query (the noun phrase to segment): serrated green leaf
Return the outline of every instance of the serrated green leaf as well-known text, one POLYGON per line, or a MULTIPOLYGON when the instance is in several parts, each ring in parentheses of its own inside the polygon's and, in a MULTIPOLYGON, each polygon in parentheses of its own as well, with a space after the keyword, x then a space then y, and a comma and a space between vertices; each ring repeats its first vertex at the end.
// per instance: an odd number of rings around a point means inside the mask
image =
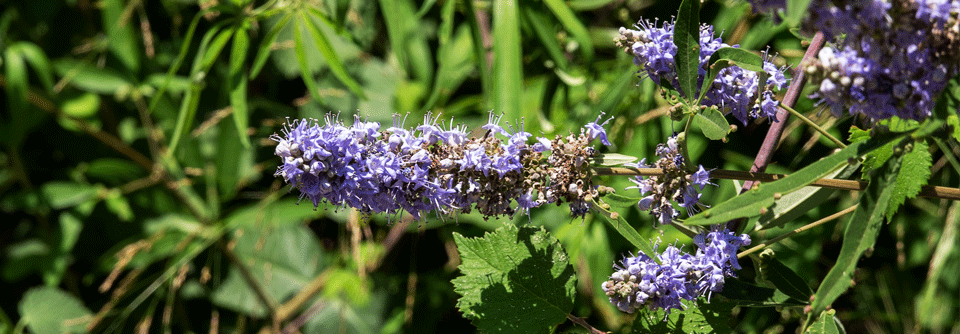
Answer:
POLYGON ((684 333, 688 334, 695 333, 731 333, 732 329, 729 324, 731 311, 733 307, 731 303, 715 301, 708 303, 702 299, 698 302, 682 301, 685 308, 678 310, 672 310, 668 316, 662 309, 651 310, 645 307, 639 311, 633 323, 632 333, 684 333))
POLYGON ((960 141, 960 117, 959 117, 955 114, 951 115, 947 118, 947 124, 948 124, 952 127, 952 131, 951 134, 954 139, 958 141, 960 141))
POLYGON ((230 100, 233 111, 232 114, 235 125, 237 129, 237 134, 243 147, 250 147, 250 143, 249 136, 247 132, 249 112, 247 97, 247 86, 248 78, 244 66, 246 62, 248 47, 249 49, 249 37, 246 29, 241 27, 236 30, 233 38, 230 55, 229 80, 228 78, 230 100))
POLYGON ((920 191, 922 187, 927 184, 931 173, 932 161, 932 157, 929 152, 929 148, 925 141, 920 140, 913 143, 913 147, 911 151, 905 152, 902 158, 902 163, 893 186, 894 187, 885 216, 889 221, 907 199, 915 197, 920 191))
POLYGON ((737 305, 747 307, 791 307, 808 305, 807 301, 791 297, 776 289, 768 288, 746 283, 734 278, 726 278, 723 289, 719 294, 737 305))
POLYGON ((54 287, 41 287, 28 290, 21 300, 18 307, 22 320, 32 333, 43 334, 82 333, 86 332, 84 327, 92 318, 91 311, 76 297, 54 287))
POLYGON ((696 114, 692 117, 695 117, 694 122, 701 130, 706 137, 712 140, 719 140, 725 137, 730 132, 730 126, 723 114, 714 108, 708 108, 699 113, 696 114))
POLYGON ((764 279, 770 282, 779 291, 783 292, 784 294, 797 300, 809 300, 809 296, 813 295, 813 290, 807 285, 806 281, 790 268, 786 266, 776 258, 767 258, 761 253, 761 265, 760 269, 764 279))
POLYGON ((480 331, 491 333, 550 333, 554 326, 565 321, 567 314, 572 310, 576 292, 576 276, 567 255, 558 241, 542 228, 522 227, 507 224, 481 237, 471 239, 454 232, 454 236, 462 261, 459 268, 463 275, 453 280, 455 291, 461 295, 457 305, 466 318, 470 318, 480 331))
POLYGON ((598 166, 618 166, 626 163, 630 163, 639 159, 636 157, 630 156, 617 153, 604 153, 599 156, 595 157, 594 164, 598 166))
POLYGON ((822 311, 816 321, 808 327, 804 333, 809 334, 839 334, 841 333, 837 325, 835 317, 835 310, 822 311))
POLYGON ((699 214, 684 221, 684 225, 712 225, 725 222, 739 218, 761 216, 761 209, 768 209, 775 201, 774 196, 778 193, 782 195, 795 191, 827 175, 841 166, 848 163, 848 159, 855 159, 868 153, 898 138, 904 134, 892 134, 861 142, 853 143, 840 151, 822 159, 780 180, 760 185, 759 189, 751 190, 704 211, 699 214))
POLYGON ((853 142, 867 141, 870 137, 870 129, 864 130, 860 129, 856 126, 850 126, 848 141, 853 142))
MULTIPOLYGON (((523 92, 523 72, 521 56, 521 36, 519 24, 518 0, 503 0, 494 2, 493 37, 497 42, 493 45, 494 61, 495 92, 494 96, 495 104, 495 112, 504 114, 507 119, 521 119, 522 111, 521 96, 523 92)), ((482 57, 480 61, 486 61, 482 57)))
POLYGON ((882 168, 871 173, 870 183, 865 191, 860 194, 859 203, 846 226, 841 249, 836 262, 821 283, 815 294, 815 298, 812 304, 812 313, 817 314, 822 311, 851 286, 856 264, 865 251, 873 246, 883 222, 894 188, 892 184, 901 167, 902 159, 892 159, 882 168))
MULTIPOLYGON (((334 49, 326 35, 317 24, 310 16, 310 14, 304 14, 302 18, 311 33, 318 48, 334 76, 358 97, 365 99, 366 96, 362 88, 347 72, 340 57, 334 49)), ((325 16, 315 10, 309 10, 308 12, 318 19, 329 24, 325 16)))
POLYGON ((677 48, 675 59, 676 69, 680 87, 674 87, 680 91, 685 98, 692 102, 696 93, 695 89, 699 74, 700 54, 699 35, 700 37, 699 0, 682 0, 675 24, 673 41, 677 48))

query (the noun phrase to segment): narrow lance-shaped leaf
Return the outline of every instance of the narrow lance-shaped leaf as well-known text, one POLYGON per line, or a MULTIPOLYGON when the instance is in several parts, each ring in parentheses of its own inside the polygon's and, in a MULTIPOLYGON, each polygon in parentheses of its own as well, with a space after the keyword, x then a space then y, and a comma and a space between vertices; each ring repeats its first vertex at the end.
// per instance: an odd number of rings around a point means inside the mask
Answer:
POLYGON ((564 1, 560 0, 544 0, 544 2, 562 24, 567 31, 569 31, 579 44, 586 61, 591 62, 594 55, 594 49, 591 38, 586 28, 564 1))
MULTIPOLYGON (((309 94, 318 102, 322 104, 324 100, 320 94, 318 83, 314 77, 307 61, 306 51, 302 35, 300 24, 295 24, 294 31, 295 52, 301 73, 301 78, 309 91, 309 94)), ((302 16, 298 17, 302 20, 302 16)))
POLYGON ((692 101, 696 92, 695 90, 697 81, 699 74, 700 54, 699 35, 699 4, 700 0, 683 0, 678 13, 674 32, 673 41, 677 48, 675 59, 676 66, 680 87, 676 87, 688 101, 692 101))
POLYGON ((576 276, 567 254, 558 241, 542 228, 525 227, 519 228, 511 224, 507 224, 481 237, 471 239, 455 233, 454 238, 462 260, 459 269, 463 275, 453 280, 455 291, 462 295, 457 304, 464 316, 471 319, 480 331, 491 333, 550 333, 555 325, 564 322, 573 305, 576 294, 576 276))
POLYGON ((809 287, 804 279, 790 268, 786 266, 777 259, 773 257, 773 254, 761 253, 760 272, 762 273, 764 280, 769 281, 778 290, 789 296, 798 300, 808 300, 814 291, 809 287))
MULTIPOLYGON (((353 94, 362 99, 367 99, 362 87, 348 74, 344 65, 336 51, 334 50, 327 37, 317 24, 310 16, 309 14, 305 14, 303 18, 308 29, 310 30, 319 50, 323 56, 334 76, 350 90, 353 94)), ((314 9, 309 11, 313 16, 330 25, 326 17, 314 9)))
POLYGON ((263 40, 258 50, 251 67, 249 77, 256 77, 260 72, 268 59, 269 56, 273 49, 273 45, 276 41, 280 32, 290 21, 293 16, 291 13, 287 13, 272 27, 263 40))
MULTIPOLYGON (((821 283, 815 294, 811 314, 818 314, 823 310, 852 285, 853 275, 858 261, 865 251, 874 245, 895 188, 892 185, 901 169, 902 158, 892 159, 882 168, 874 171, 870 178, 870 182, 866 190, 860 194, 858 207, 854 212, 846 226, 841 249, 836 262, 821 283)), ((808 324, 813 318, 808 318, 808 324)))
POLYGON ((762 214, 761 209, 766 209, 774 203, 776 194, 786 194, 797 190, 825 176, 850 160, 864 155, 905 134, 902 133, 891 133, 891 134, 875 138, 868 141, 854 143, 838 152, 824 158, 780 180, 761 185, 758 189, 752 190, 737 196, 684 221, 684 225, 712 225, 729 221, 733 219, 758 216, 762 214))
MULTIPOLYGON (((222 50, 234 34, 234 30, 226 29, 221 30, 215 25, 204 37, 202 41, 191 71, 191 80, 202 81, 207 72, 222 50)), ((180 142, 192 126, 199 102, 200 86, 195 82, 191 90, 185 95, 178 113, 175 129, 167 155, 172 157, 180 142)))
POLYGON ((245 66, 249 44, 249 37, 246 29, 242 27, 238 27, 235 32, 231 49, 230 57, 229 80, 229 93, 231 105, 233 109, 233 118, 241 142, 245 148, 250 146, 249 137, 247 133, 248 121, 247 84, 248 78, 245 70, 245 66))
POLYGON ((593 208, 599 211, 601 216, 622 236, 640 251, 649 257, 659 262, 656 251, 652 246, 652 242, 638 233, 636 229, 625 220, 621 214, 617 213, 615 218, 611 218, 612 212, 602 208, 598 202, 595 199, 592 204, 593 208))
POLYGON ((41 49, 35 44, 27 42, 18 42, 16 44, 24 60, 26 60, 34 70, 44 88, 48 91, 52 91, 54 83, 53 70, 50 61, 42 49, 41 49))
POLYGON ((482 89, 484 93, 483 96, 488 96, 492 91, 493 79, 488 65, 484 44, 476 14, 476 9, 472 0, 463 0, 467 19, 469 24, 473 41, 473 50, 479 69, 482 89))
POLYGON ((502 0, 494 3, 493 32, 495 41, 494 46, 495 90, 495 111, 504 114, 509 119, 521 119, 521 102, 523 70, 521 64, 521 49, 518 4, 516 0, 502 0))

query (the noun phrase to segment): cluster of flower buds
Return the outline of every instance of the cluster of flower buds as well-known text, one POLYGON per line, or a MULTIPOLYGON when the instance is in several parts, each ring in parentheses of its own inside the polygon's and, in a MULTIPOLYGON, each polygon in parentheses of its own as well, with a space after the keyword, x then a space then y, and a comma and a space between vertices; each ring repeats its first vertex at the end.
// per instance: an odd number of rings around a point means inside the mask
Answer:
POLYGON ((469 213, 474 207, 486 217, 509 215, 548 203, 569 202, 573 216, 583 217, 588 210, 588 198, 597 195, 588 166, 597 153, 588 143, 597 138, 609 146, 602 124, 590 123, 578 135, 558 136, 552 141, 538 136, 533 144, 527 142, 532 135, 523 131, 522 124, 516 129, 499 126, 499 118, 491 114, 489 122, 482 127, 487 133, 480 137, 470 137, 464 127, 451 125, 445 129, 429 113, 421 124, 412 129, 404 129, 398 117, 392 126, 382 131, 380 123, 361 121, 357 116, 351 126, 344 125, 335 115, 327 115, 325 124, 305 119, 288 121, 282 135, 274 135, 270 138, 278 142, 274 153, 284 160, 275 175, 292 184, 316 206, 325 201, 336 206, 350 206, 364 213, 395 213, 403 209, 419 220, 425 212, 435 211, 441 214, 453 212, 469 213), (551 153, 545 160, 544 152, 551 153))
MULTIPOLYGON (((821 32, 836 43, 821 50, 816 61, 805 69, 810 75, 810 81, 819 89, 812 95, 839 117, 846 111, 850 114, 863 114, 873 119, 885 119, 895 116, 906 119, 921 120, 931 115, 936 100, 948 80, 960 71, 960 0, 915 0, 893 1, 873 0, 840 2, 825 0, 815 0, 810 5, 810 14, 800 28, 808 33, 821 32)), ((763 11, 771 7, 770 1, 754 1, 763 11)))
POLYGON ((683 155, 679 151, 677 136, 671 136, 665 144, 659 144, 655 153, 661 158, 651 165, 647 165, 645 158, 635 164, 626 165, 639 168, 661 168, 664 175, 647 177, 637 176, 632 181, 638 185, 627 189, 638 188, 642 196, 647 195, 638 202, 639 210, 648 211, 655 216, 660 224, 668 224, 675 218, 679 217, 679 211, 675 209, 672 203, 675 202, 684 207, 689 215, 694 215, 699 211, 696 205, 702 205, 699 201, 701 194, 699 193, 710 181, 709 171, 705 170, 702 165, 698 166, 698 170, 691 173, 687 171, 683 155))
POLYGON ((710 232, 697 235, 694 239, 694 243, 698 248, 695 254, 689 254, 672 245, 667 247, 662 253, 657 255, 658 262, 646 255, 628 256, 623 259, 620 266, 615 265, 616 270, 602 286, 610 301, 623 312, 632 313, 645 306, 664 309, 668 315, 671 309, 683 309, 682 300, 694 300, 703 295, 709 299, 713 292, 721 292, 727 277, 735 277, 735 271, 741 269, 737 259, 737 251, 741 246, 749 245, 751 241, 748 235, 744 234, 737 236, 733 231, 715 229, 710 232))
MULTIPOLYGON (((708 87, 702 105, 716 107, 731 113, 744 124, 753 118, 767 117, 775 121, 775 117, 779 101, 775 99, 774 89, 783 89, 789 81, 784 75, 784 68, 779 68, 765 59, 763 67, 768 76, 765 83, 761 85, 757 73, 733 66, 722 69, 708 87)), ((685 97, 689 95, 681 90, 674 58, 678 47, 673 43, 674 23, 665 22, 659 27, 657 21, 641 21, 636 26, 637 30, 621 27, 619 36, 615 40, 618 46, 634 57, 634 63, 640 67, 641 79, 645 76, 658 83, 667 82, 685 97)), ((720 48, 731 46, 714 37, 713 27, 709 25, 701 25, 699 38, 700 52, 697 86, 698 91, 706 77, 709 58, 720 48)))

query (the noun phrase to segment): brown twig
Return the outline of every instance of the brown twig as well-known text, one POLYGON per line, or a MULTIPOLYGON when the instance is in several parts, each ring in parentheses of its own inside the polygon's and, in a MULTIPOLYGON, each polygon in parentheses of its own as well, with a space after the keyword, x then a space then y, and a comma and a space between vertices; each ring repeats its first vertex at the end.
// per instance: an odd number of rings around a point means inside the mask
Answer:
POLYGON ((605 334, 606 332, 598 330, 587 323, 587 322, 580 318, 568 313, 567 315, 567 319, 583 327, 589 331, 590 333, 597 334, 605 334))
MULTIPOLYGON (((783 174, 772 174, 757 172, 750 172, 726 170, 717 169, 710 172, 710 177, 717 179, 725 179, 742 180, 756 182, 770 182, 780 180, 788 176, 783 174)), ((663 170, 658 168, 637 168, 615 167, 598 167, 593 170, 599 175, 640 176, 660 176, 664 175, 663 170)), ((866 190, 867 181, 834 179, 819 179, 807 185, 841 190, 860 191, 866 190)), ((923 185, 918 196, 955 200, 960 200, 960 189, 936 186, 923 185)))

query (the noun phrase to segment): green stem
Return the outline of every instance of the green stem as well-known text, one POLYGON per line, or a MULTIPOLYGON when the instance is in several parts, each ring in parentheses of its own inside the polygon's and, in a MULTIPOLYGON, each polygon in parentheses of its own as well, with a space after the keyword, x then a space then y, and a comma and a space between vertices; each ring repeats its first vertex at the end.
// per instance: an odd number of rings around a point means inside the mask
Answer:
POLYGON ((801 227, 755 246, 738 254, 737 257, 742 258, 765 248, 784 239, 802 232, 813 228, 838 218, 857 209, 857 205, 853 205, 853 206, 809 224, 801 227))
POLYGON ((824 129, 814 122, 808 118, 791 107, 784 104, 780 104, 780 107, 786 110, 799 119, 808 125, 812 127, 821 134, 831 140, 841 148, 846 148, 847 146, 841 141, 829 133, 824 129))
MULTIPOLYGON (((683 131, 681 136, 678 135, 678 140, 681 147, 681 154, 684 160, 685 166, 692 166, 692 161, 689 155, 687 141, 687 135, 692 125, 695 114, 691 113, 693 114, 688 115, 686 123, 683 131)), ((687 168, 689 172, 692 169, 687 168)))

